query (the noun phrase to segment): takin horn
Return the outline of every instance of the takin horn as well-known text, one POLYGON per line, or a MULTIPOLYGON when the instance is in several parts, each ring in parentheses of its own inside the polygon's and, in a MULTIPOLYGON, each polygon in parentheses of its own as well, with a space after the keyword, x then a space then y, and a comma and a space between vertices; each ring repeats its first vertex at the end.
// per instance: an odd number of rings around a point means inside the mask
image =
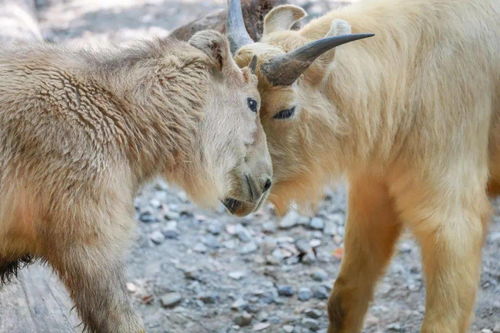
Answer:
POLYGON ((300 75, 311 65, 314 60, 322 54, 335 47, 346 43, 365 38, 374 36, 374 34, 348 34, 323 38, 309 43, 290 52, 283 55, 276 56, 272 58, 267 62, 261 65, 260 69, 270 83, 274 86, 286 86, 290 85, 297 80, 300 75))
POLYGON ((242 12, 240 0, 227 0, 228 9, 227 13, 226 30, 230 45, 231 52, 234 54, 239 48, 245 45, 254 43, 253 39, 251 38, 246 29, 242 12))

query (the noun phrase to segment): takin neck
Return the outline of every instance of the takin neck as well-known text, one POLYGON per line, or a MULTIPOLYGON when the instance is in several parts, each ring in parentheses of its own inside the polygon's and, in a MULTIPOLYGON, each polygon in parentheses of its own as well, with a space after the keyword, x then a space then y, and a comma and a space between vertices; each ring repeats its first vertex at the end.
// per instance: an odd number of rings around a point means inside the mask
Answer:
POLYGON ((93 59, 95 69, 92 74, 97 82, 103 82, 116 101, 125 125, 119 144, 130 164, 130 168, 135 176, 137 186, 155 176, 162 175, 182 186, 196 186, 197 181, 192 175, 203 175, 200 165, 204 155, 197 145, 198 134, 209 87, 209 70, 206 57, 198 50, 185 43, 166 40, 151 43, 134 50, 125 50, 106 59, 93 59))

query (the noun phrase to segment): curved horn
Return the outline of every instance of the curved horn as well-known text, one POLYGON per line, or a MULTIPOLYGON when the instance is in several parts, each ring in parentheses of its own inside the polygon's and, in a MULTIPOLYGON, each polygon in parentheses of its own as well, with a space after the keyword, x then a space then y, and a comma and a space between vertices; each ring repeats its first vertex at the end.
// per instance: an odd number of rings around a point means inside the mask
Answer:
POLYGON ((271 59, 267 62, 261 65, 261 71, 272 85, 276 86, 281 85, 285 86, 290 85, 308 68, 317 57, 329 50, 337 46, 356 40, 374 36, 374 34, 350 34, 346 35, 334 36, 320 39, 309 43, 286 54, 277 56, 271 59))
POLYGON ((231 52, 234 54, 238 49, 244 45, 250 44, 254 42, 248 33, 246 29, 242 12, 240 0, 227 0, 228 11, 227 12, 226 30, 230 44, 231 52))

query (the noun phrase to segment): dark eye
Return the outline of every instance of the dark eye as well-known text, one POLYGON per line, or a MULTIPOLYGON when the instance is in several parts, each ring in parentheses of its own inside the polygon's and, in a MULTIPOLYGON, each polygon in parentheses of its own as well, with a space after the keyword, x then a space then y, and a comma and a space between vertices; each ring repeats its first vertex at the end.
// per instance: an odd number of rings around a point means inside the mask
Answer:
POLYGON ((256 112, 257 112, 257 108, 258 104, 257 101, 251 98, 247 98, 247 102, 248 106, 249 107, 251 111, 256 112))
POLYGON ((283 119, 290 118, 294 113, 296 108, 295 106, 288 109, 285 109, 279 112, 272 117, 275 119, 283 119))

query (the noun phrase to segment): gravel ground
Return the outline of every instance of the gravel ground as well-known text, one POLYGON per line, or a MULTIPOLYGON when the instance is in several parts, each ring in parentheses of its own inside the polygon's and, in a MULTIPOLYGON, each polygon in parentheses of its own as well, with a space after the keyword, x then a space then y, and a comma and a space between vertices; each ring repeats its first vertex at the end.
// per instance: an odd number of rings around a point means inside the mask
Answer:
MULTIPOLYGON (((223 210, 208 212, 198 209, 189 202, 183 192, 169 187, 160 180, 144 188, 135 202, 138 222, 137 239, 127 258, 128 289, 137 309, 143 317, 149 332, 195 333, 200 332, 326 332, 326 298, 339 269, 342 253, 346 199, 344 186, 328 193, 314 216, 307 217, 292 211, 283 218, 276 217, 269 206, 260 212, 242 219, 229 216, 223 210)), ((99 47, 108 44, 122 44, 133 39, 167 35, 168 31, 214 9, 222 7, 226 1, 168 0, 38 0, 39 18, 44 35, 50 41, 99 47)), ((417 332, 423 316, 424 292, 418 246, 406 234, 400 242, 397 254, 381 283, 366 320, 365 332, 417 332)), ((497 214, 491 226, 484 251, 482 277, 473 332, 500 332, 500 267, 496 256, 500 253, 500 202, 496 202, 497 214)), ((336 5, 327 1, 302 1, 293 2, 304 6, 314 16, 336 5)))

